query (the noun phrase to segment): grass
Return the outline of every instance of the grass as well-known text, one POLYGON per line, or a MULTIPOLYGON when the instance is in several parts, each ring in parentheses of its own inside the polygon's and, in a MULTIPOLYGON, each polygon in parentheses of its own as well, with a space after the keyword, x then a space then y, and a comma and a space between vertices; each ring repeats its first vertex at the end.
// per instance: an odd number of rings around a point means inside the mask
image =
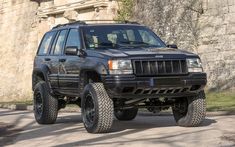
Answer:
POLYGON ((207 111, 235 111, 235 92, 227 91, 223 92, 211 92, 206 94, 207 107, 207 111))
POLYGON ((16 101, 4 102, 0 102, 0 104, 5 105, 18 104, 32 105, 33 103, 33 101, 28 100, 26 101, 16 101))
MULTIPOLYGON (((223 92, 210 92, 206 93, 207 109, 207 111, 235 111, 235 92, 227 91, 223 92)), ((34 103, 31 101, 14 101, 10 102, 0 102, 0 104, 8 104, 6 105, 15 104, 22 104, 31 105, 34 103)), ((79 106, 73 105, 69 105, 67 107, 72 108, 76 108, 79 106)))

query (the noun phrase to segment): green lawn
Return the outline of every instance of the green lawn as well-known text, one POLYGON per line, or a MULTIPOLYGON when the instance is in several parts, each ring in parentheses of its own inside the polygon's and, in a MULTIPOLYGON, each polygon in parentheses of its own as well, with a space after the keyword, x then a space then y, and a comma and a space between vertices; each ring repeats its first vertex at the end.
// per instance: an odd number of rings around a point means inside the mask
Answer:
POLYGON ((207 102, 207 110, 210 111, 235 111, 235 92, 211 92, 206 94, 207 100, 206 98, 207 102))
POLYGON ((33 101, 12 101, 8 102, 0 102, 0 104, 4 104, 8 105, 15 104, 21 104, 32 105, 33 103, 33 101))

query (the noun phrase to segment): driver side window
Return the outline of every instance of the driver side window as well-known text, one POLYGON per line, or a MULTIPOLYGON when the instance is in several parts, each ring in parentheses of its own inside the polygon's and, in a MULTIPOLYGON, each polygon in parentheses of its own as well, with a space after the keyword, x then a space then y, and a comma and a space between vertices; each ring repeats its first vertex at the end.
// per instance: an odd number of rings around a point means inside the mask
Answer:
POLYGON ((144 30, 139 30, 140 35, 144 43, 147 43, 152 45, 156 45, 160 46, 161 45, 158 41, 157 43, 156 39, 152 36, 153 35, 148 32, 144 30))
POLYGON ((71 29, 69 32, 66 44, 66 47, 77 47, 79 49, 81 44, 80 43, 79 33, 78 29, 71 29))

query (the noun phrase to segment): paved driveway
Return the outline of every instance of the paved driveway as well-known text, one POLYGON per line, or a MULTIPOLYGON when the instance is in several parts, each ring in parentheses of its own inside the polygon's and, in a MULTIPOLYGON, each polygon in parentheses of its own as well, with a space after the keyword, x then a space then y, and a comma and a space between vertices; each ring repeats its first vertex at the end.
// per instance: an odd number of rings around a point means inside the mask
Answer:
POLYGON ((83 126, 81 117, 79 113, 60 113, 56 124, 52 125, 39 125, 35 123, 32 112, 26 111, 12 111, 5 109, 0 109, 0 146, 6 145, 13 146, 57 146, 57 147, 64 146, 98 146, 102 147, 107 146, 131 146, 135 147, 162 146, 172 146, 176 147, 181 146, 195 146, 199 147, 204 146, 235 146, 235 115, 210 117, 207 117, 203 124, 199 127, 193 128, 189 128, 179 127, 175 125, 175 122, 172 116, 163 116, 139 115, 134 121, 126 122, 114 121, 113 129, 111 133, 103 134, 91 134, 87 133, 83 126))

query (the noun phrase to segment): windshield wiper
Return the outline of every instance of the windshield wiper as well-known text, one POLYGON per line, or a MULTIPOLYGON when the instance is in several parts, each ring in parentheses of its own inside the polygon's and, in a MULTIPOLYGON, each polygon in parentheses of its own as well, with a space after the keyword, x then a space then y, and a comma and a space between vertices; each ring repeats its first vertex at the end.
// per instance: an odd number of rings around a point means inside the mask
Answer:
POLYGON ((109 43, 103 42, 101 43, 96 43, 98 46, 98 48, 103 48, 101 47, 106 48, 112 48, 116 49, 131 48, 135 48, 135 46, 130 46, 129 44, 127 45, 121 44, 109 43))
POLYGON ((122 41, 124 42, 119 42, 121 43, 133 45, 152 45, 147 43, 146 42, 140 41, 122 41))
POLYGON ((129 46, 133 48, 140 47, 148 47, 146 48, 153 47, 159 47, 159 46, 151 44, 141 41, 124 41, 119 43, 122 43, 129 46))

